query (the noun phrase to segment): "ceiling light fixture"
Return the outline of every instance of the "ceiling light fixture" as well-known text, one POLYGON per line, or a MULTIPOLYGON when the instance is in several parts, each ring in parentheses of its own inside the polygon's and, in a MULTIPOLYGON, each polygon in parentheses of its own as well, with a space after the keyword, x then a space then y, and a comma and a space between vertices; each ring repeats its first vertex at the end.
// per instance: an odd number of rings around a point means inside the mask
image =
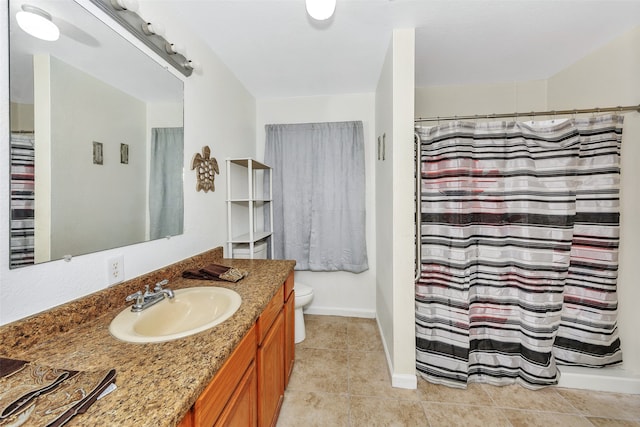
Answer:
POLYGON ((167 42, 165 44, 165 49, 166 53, 170 55, 181 54, 186 57, 186 49, 183 45, 167 42))
POLYGON ((141 26, 142 32, 148 36, 154 35, 163 36, 165 31, 163 26, 161 24, 155 23, 145 22, 141 24, 141 26))
POLYGON ((16 19, 19 27, 27 33, 37 38, 47 41, 57 41, 60 35, 60 32, 56 24, 52 22, 50 14, 37 7, 24 4, 26 5, 22 5, 22 10, 16 13, 16 19))
POLYGON ((157 22, 150 22, 140 16, 136 10, 138 9, 138 0, 82 0, 88 1, 101 10, 114 20, 133 36, 158 55, 165 61, 185 76, 188 77, 198 68, 195 63, 187 59, 186 54, 186 50, 183 46, 171 43, 164 37, 164 27, 157 22))
POLYGON ((320 21, 325 20, 331 17, 335 10, 336 4, 336 0, 305 0, 307 12, 312 18, 320 21))
POLYGON ((129 10, 135 12, 137 12, 138 8, 138 4, 137 0, 111 0, 111 4, 113 8, 120 11, 124 11, 129 10))

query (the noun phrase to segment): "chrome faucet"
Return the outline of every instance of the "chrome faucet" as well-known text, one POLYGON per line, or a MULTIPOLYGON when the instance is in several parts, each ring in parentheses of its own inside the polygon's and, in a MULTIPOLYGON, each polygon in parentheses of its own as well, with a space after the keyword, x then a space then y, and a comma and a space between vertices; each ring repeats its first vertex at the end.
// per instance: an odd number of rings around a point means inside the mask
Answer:
POLYGON ((159 302, 165 298, 165 296, 170 299, 174 299, 174 292, 170 289, 165 289, 162 287, 168 284, 168 280, 165 279, 154 286, 153 292, 149 290, 149 285, 145 285, 145 293, 139 291, 126 297, 126 302, 135 301, 131 309, 132 312, 139 312, 159 302))

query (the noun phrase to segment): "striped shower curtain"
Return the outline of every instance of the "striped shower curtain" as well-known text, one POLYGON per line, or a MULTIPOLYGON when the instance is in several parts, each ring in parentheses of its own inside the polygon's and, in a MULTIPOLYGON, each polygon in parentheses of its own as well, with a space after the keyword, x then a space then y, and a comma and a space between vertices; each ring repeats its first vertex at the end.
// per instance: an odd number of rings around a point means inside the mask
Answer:
POLYGON ((616 286, 619 231, 619 156, 622 133, 623 116, 610 115, 583 119, 537 122, 496 122, 486 123, 454 122, 434 127, 417 127, 420 138, 422 219, 420 230, 422 250, 421 273, 416 285, 416 320, 417 370, 431 382, 463 388, 470 382, 482 382, 496 385, 519 383, 528 388, 537 388, 558 383, 557 364, 598 367, 620 363, 622 359, 616 324, 617 304, 616 286))
POLYGON ((34 208, 35 204, 34 191, 35 185, 34 176, 35 152, 34 148, 35 138, 33 133, 11 133, 10 139, 11 173, 10 186, 11 190, 10 207, 10 267, 14 268, 34 264, 35 256, 35 243, 34 239, 35 213, 34 208))

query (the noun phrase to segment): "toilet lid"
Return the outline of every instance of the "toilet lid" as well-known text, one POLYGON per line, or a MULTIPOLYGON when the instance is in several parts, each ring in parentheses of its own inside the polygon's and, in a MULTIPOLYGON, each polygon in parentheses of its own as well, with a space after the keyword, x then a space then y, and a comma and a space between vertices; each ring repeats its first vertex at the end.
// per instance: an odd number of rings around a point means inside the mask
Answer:
POLYGON ((304 284, 296 282, 294 285, 294 290, 296 294, 296 296, 305 296, 311 294, 312 294, 313 290, 312 288, 304 284))

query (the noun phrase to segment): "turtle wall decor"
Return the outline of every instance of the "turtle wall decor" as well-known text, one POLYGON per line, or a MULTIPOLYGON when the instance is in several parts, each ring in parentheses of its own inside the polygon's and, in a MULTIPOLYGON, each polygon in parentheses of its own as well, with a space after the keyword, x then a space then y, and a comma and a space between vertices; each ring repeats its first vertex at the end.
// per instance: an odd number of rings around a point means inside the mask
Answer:
POLYGON ((215 183, 214 185, 215 174, 219 174, 219 169, 217 161, 215 158, 210 158, 210 149, 207 145, 202 148, 202 156, 200 153, 196 153, 193 158, 191 165, 191 169, 196 171, 197 182, 196 189, 198 191, 204 190, 204 192, 215 191, 215 183))

